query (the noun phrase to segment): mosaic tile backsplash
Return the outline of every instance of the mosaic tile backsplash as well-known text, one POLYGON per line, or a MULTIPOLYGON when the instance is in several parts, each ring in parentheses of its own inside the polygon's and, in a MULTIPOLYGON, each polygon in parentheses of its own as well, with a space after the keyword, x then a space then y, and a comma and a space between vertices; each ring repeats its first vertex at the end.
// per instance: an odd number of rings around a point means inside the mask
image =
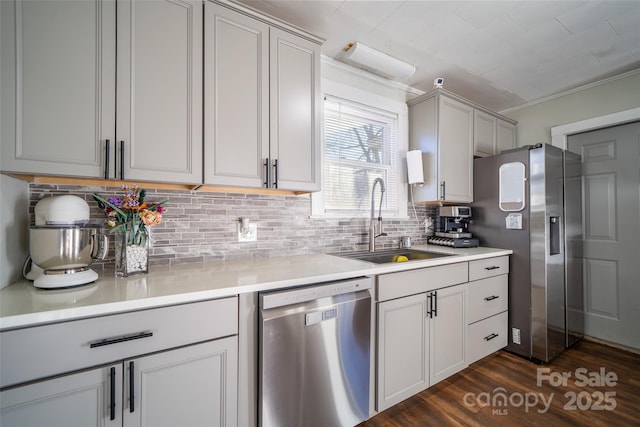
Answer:
MULTIPOLYGON (((265 195, 234 193, 211 193, 192 191, 162 190, 147 190, 146 200, 153 203, 168 199, 162 223, 152 228, 152 246, 150 252, 150 265, 156 265, 272 257, 288 255, 365 250, 368 246, 368 218, 340 219, 311 218, 311 203, 309 195, 265 195), (241 217, 247 217, 257 225, 257 242, 238 242, 237 226, 241 217)), ((120 195, 120 189, 111 187, 38 184, 30 184, 29 191, 30 208, 30 224, 34 223, 33 207, 42 198, 54 195, 72 194, 83 198, 91 205, 91 222, 105 223, 105 216, 92 199, 93 192, 106 197, 120 195)), ((376 248, 398 248, 401 236, 411 236, 414 245, 427 243, 423 226, 418 223, 409 205, 410 218, 405 220, 383 219, 384 231, 389 236, 376 238, 376 248)), ((435 217, 435 207, 416 204, 416 210, 421 222, 427 216, 435 217)), ((113 249, 105 261, 91 264, 93 269, 113 268, 113 249)))

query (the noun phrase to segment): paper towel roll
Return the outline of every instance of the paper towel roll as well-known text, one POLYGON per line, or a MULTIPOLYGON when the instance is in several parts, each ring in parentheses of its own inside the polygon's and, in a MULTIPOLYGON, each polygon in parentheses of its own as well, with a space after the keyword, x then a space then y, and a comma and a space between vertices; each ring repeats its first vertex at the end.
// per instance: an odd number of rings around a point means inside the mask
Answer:
POLYGON ((423 164, 422 159, 422 154, 421 150, 413 150, 407 152, 407 161, 408 183, 411 184, 423 184, 424 182, 423 164))

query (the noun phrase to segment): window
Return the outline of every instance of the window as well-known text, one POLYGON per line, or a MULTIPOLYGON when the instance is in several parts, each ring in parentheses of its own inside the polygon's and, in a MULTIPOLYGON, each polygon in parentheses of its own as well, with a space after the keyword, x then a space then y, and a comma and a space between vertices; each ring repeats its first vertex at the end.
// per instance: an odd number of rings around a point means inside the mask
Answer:
MULTIPOLYGON (((371 205, 371 193, 374 180, 379 177, 385 181, 385 190, 382 208, 382 215, 388 217, 406 216, 406 197, 400 195, 404 186, 400 179, 399 166, 399 113, 327 95, 324 102, 324 151, 322 196, 314 198, 314 214, 346 217, 369 216, 371 205), (404 209, 399 208, 404 205, 404 209)), ((374 208, 378 210, 380 194, 376 188, 374 208)))

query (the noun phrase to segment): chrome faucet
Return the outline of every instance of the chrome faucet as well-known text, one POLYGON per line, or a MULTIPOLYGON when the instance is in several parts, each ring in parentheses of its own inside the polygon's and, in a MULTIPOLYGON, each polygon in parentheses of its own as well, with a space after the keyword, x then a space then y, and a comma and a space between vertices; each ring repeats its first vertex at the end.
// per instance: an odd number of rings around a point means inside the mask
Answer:
POLYGON ((370 216, 369 237, 369 251, 374 253, 375 249, 375 238, 381 236, 386 236, 387 234, 382 232, 382 222, 381 211, 384 193, 385 191, 385 186, 384 182, 382 178, 378 177, 374 181, 372 188, 371 199, 371 212, 370 216), (380 184, 380 188, 381 192, 379 209, 377 218, 375 218, 374 202, 374 198, 375 190, 377 184, 380 184), (376 220, 379 225, 378 228, 379 232, 380 233, 376 234, 376 220))

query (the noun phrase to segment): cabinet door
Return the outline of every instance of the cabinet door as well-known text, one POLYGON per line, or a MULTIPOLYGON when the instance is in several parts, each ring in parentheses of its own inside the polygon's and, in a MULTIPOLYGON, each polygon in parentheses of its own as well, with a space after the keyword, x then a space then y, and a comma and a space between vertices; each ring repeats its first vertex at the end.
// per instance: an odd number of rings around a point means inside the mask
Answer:
POLYGON ((320 88, 320 45, 276 28, 271 28, 270 40, 271 112, 271 123, 270 136, 272 165, 273 169, 271 186, 283 189, 305 191, 316 191, 320 190, 320 88))
POLYGON ((124 362, 124 402, 123 427, 144 426, 154 427, 165 426, 234 426, 237 422, 237 336, 207 342, 151 355, 124 362))
POLYGON ((515 148, 516 146, 516 125, 508 122, 498 118, 497 127, 497 143, 496 150, 495 154, 500 154, 502 151, 515 148))
POLYGON ((241 186, 263 188, 267 178, 265 169, 269 167, 269 31, 268 25, 222 6, 205 1, 205 105, 205 182, 209 184, 241 186))
POLYGON ((172 1, 168 0, 149 1, 129 0, 118 0, 117 33, 117 125, 118 159, 125 159, 120 166, 123 173, 116 178, 192 183, 202 183, 202 40, 203 6, 201 1, 195 0, 172 1))
POLYGON ((473 172, 473 108, 467 105, 441 95, 439 99, 438 136, 438 145, 439 153, 438 160, 439 190, 439 199, 445 201, 469 203, 473 201, 473 187, 472 182, 473 172))
POLYGON ((429 331, 431 355, 430 360, 430 386, 447 377, 467 367, 465 352, 467 325, 466 318, 466 291, 467 283, 437 290, 431 293, 432 302, 432 316, 429 322, 429 331))
POLYGON ((2 44, 1 58, 2 68, 0 85, 1 91, 1 170, 24 173, 95 177, 104 176, 105 139, 114 140, 115 74, 115 3, 108 1, 17 1, 0 1, 1 34, 2 44))
POLYGON ((426 293, 405 297, 383 302, 378 304, 378 325, 377 410, 381 411, 427 388, 429 384, 429 367, 427 302, 426 293))
POLYGON ((476 109, 474 112, 474 132, 473 136, 474 140, 474 155, 482 157, 490 156, 495 154, 496 138, 496 128, 497 118, 482 111, 476 109))
POLYGON ((118 364, 113 366, 113 378, 111 367, 100 368, 30 384, 0 392, 0 425, 7 427, 39 426, 62 427, 121 426, 122 366, 118 364), (115 403, 115 407, 111 409, 111 403, 115 403))

